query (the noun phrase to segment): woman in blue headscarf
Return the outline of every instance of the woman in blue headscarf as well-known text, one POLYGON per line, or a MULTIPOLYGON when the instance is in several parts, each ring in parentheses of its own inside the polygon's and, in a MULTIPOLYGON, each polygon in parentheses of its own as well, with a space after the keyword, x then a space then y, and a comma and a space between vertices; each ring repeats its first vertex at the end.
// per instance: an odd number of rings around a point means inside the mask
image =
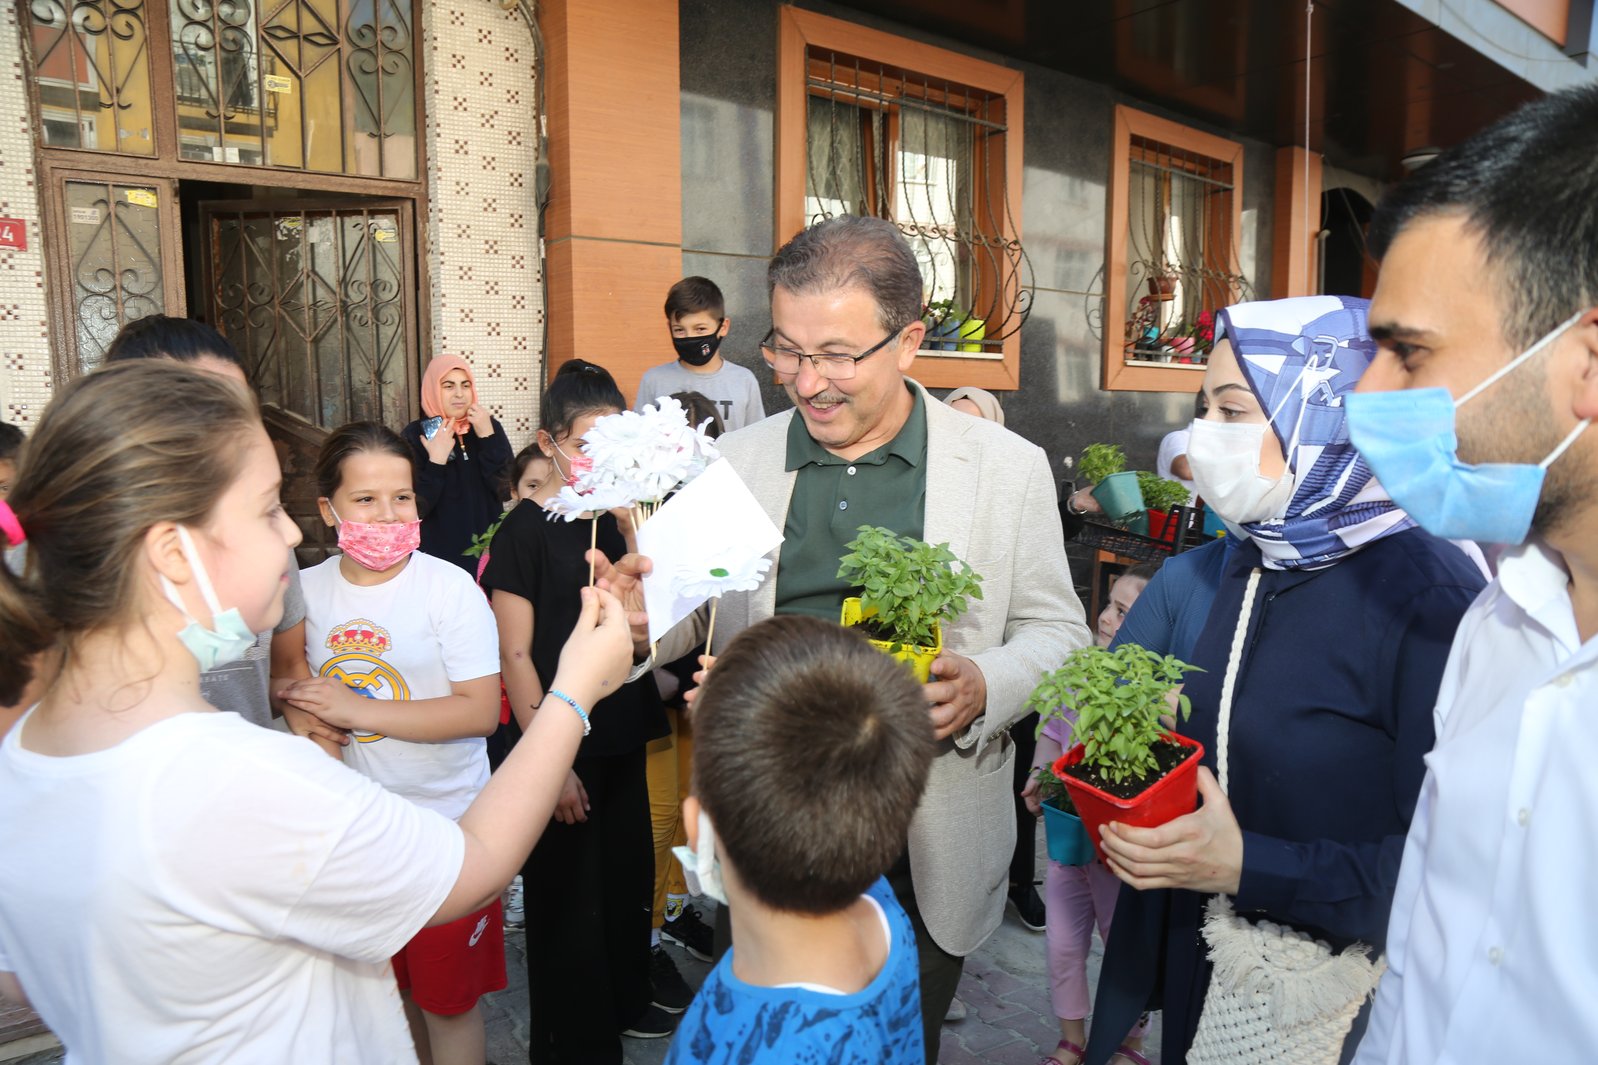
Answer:
MULTIPOLYGON (((1170 1065, 1187 1061, 1212 973, 1201 928, 1207 899, 1221 895, 1240 916, 1304 932, 1338 951, 1361 943, 1380 956, 1405 835, 1424 776, 1423 757, 1432 746, 1435 694, 1458 621, 1485 581, 1462 550, 1421 530, 1389 498, 1348 440, 1343 404, 1373 356, 1363 299, 1323 296, 1236 305, 1220 313, 1203 385, 1208 412, 1193 424, 1188 454, 1201 496, 1245 541, 1230 551, 1191 660, 1205 671, 1187 678, 1193 713, 1180 730, 1205 745, 1198 811, 1156 829, 1110 826, 1104 838, 1111 869, 1125 882, 1100 983, 1088 1062, 1104 1062, 1116 1048, 1110 1032, 1123 1032, 1150 1003, 1164 1008, 1161 1061, 1170 1065)), ((1363 1010, 1343 1046, 1346 1061, 1363 1030, 1363 1010)))

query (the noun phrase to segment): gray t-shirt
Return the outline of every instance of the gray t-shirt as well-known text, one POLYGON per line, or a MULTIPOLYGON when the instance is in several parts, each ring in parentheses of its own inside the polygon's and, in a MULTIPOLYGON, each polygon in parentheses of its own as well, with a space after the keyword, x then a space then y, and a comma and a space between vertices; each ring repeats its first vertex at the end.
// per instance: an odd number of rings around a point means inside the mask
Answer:
POLYGON ((677 361, 650 368, 643 374, 634 409, 641 411, 644 406, 655 402, 659 397, 687 391, 699 392, 714 403, 722 419, 725 431, 730 432, 762 420, 765 416, 758 381, 752 372, 741 366, 724 360, 722 367, 711 373, 698 373, 686 368, 677 361))
POLYGON ((242 658, 200 674, 201 697, 219 710, 235 712, 246 720, 263 727, 272 727, 272 713, 268 702, 271 640, 274 634, 286 631, 305 620, 306 608, 298 567, 290 567, 289 584, 285 592, 283 616, 275 630, 260 633, 256 642, 242 658))

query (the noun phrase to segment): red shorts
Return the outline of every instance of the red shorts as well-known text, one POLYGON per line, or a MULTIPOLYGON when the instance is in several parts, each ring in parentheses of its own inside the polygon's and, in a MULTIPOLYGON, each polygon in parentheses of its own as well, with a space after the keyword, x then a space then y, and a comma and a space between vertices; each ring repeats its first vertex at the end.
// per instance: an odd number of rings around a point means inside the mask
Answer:
POLYGON ((426 1012, 447 1016, 459 1015, 471 1009, 482 995, 507 988, 501 901, 496 898, 488 907, 447 924, 423 929, 391 960, 400 990, 409 992, 414 1003, 426 1012))

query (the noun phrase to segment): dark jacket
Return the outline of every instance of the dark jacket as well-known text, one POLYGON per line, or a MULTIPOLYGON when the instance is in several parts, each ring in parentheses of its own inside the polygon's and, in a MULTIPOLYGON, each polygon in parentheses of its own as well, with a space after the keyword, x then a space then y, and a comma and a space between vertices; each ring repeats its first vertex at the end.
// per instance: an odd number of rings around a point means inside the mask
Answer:
MULTIPOLYGON (((1381 953, 1405 837, 1424 775, 1423 756, 1433 747, 1435 696, 1459 620, 1486 581, 1459 549, 1416 528, 1381 539, 1322 571, 1262 571, 1239 670, 1229 740, 1229 800, 1243 832, 1244 854, 1236 911, 1303 930, 1339 949, 1358 940, 1381 953)), ((1206 895, 1182 890, 1138 892, 1123 886, 1108 939, 1086 1062, 1104 1063, 1150 1003, 1164 1008, 1161 1062, 1180 1065, 1195 1033, 1211 971, 1199 931, 1206 895)), ((1220 693, 1249 571, 1260 564, 1258 549, 1250 543, 1230 552, 1214 604, 1190 660, 1207 672, 1190 675, 1184 690, 1192 699, 1192 717, 1180 730, 1205 745, 1204 763, 1213 770, 1220 693)))
POLYGON ((494 419, 492 436, 480 437, 473 431, 461 436, 444 464, 430 462, 421 435, 422 420, 413 421, 400 432, 415 453, 416 467, 415 482, 421 519, 421 551, 460 566, 475 577, 476 559, 464 555, 476 536, 487 530, 503 511, 501 480, 514 454, 502 425, 494 419))

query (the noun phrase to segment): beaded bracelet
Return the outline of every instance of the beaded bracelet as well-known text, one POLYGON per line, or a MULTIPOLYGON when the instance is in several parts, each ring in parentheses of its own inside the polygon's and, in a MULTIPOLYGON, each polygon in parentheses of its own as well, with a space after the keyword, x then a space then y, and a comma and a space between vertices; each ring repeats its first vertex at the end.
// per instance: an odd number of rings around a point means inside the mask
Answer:
POLYGON ((547 694, 568 704, 582 720, 584 737, 588 736, 591 731, 591 723, 588 714, 574 698, 557 689, 550 689, 547 694))

